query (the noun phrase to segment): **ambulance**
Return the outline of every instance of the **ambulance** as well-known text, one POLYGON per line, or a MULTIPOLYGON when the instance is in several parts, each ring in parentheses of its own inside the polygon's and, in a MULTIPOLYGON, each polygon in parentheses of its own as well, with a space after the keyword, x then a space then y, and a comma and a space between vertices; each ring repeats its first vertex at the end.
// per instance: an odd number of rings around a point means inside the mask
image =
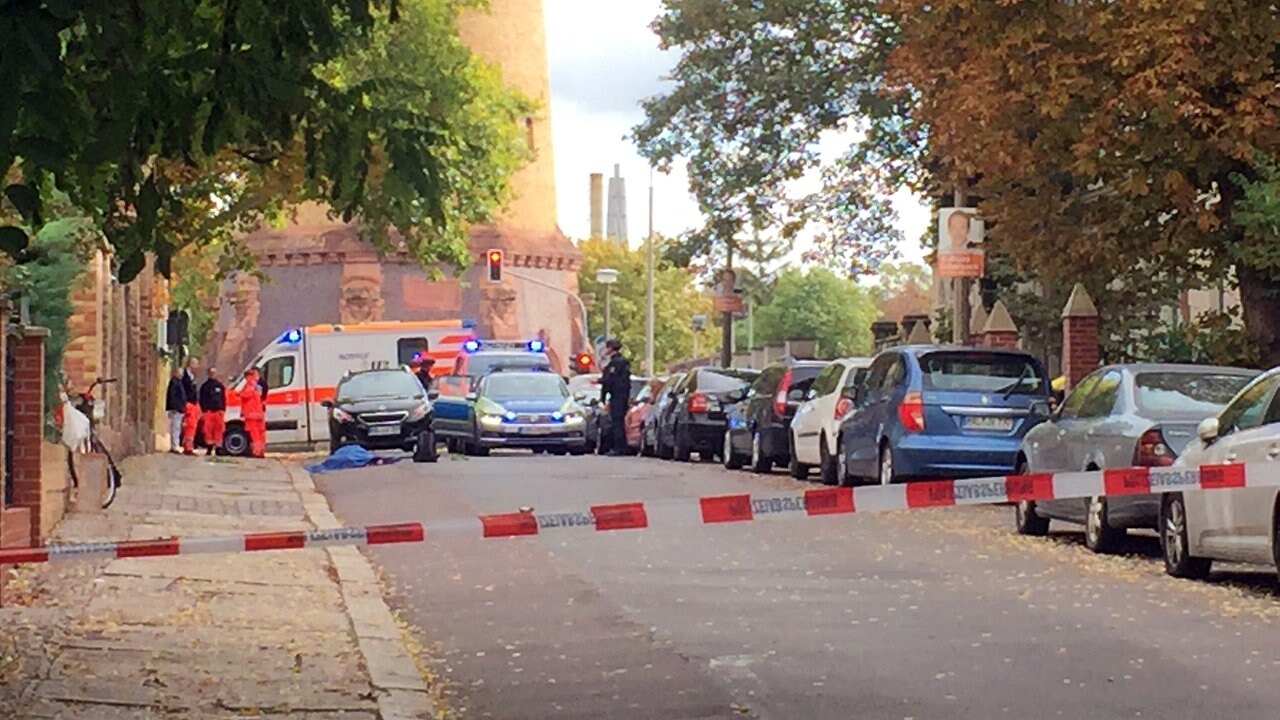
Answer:
MULTIPOLYGON (((329 441, 329 410, 323 403, 333 400, 335 388, 345 373, 378 368, 413 365, 422 357, 434 360, 432 375, 448 375, 464 344, 474 339, 473 322, 466 320, 435 321, 373 322, 347 325, 329 324, 288 329, 258 354, 249 367, 257 368, 267 386, 266 413, 267 445, 270 450, 306 450, 329 441)), ((229 384, 226 430, 223 449, 229 455, 242 456, 248 453, 249 440, 240 417, 239 390, 244 384, 243 372, 229 384)))

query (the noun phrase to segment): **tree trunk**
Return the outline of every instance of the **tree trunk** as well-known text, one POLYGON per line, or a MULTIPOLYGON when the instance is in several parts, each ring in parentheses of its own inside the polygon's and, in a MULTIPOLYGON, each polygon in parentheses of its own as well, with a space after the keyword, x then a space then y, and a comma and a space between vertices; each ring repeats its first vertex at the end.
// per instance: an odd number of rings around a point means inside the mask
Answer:
POLYGON ((1264 369, 1280 366, 1280 278, 1240 264, 1236 269, 1245 326, 1251 337, 1258 343, 1264 369))

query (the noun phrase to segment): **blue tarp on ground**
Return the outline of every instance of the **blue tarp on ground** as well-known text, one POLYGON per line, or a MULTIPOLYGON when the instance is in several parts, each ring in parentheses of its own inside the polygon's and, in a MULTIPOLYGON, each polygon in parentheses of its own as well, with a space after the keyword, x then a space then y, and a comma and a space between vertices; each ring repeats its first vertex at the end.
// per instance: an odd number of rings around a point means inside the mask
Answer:
POLYGON ((345 445, 334 452, 331 456, 320 462, 306 466, 307 471, 313 473, 323 473, 360 468, 373 465, 385 465, 397 462, 402 458, 392 458, 379 456, 357 445, 345 445))

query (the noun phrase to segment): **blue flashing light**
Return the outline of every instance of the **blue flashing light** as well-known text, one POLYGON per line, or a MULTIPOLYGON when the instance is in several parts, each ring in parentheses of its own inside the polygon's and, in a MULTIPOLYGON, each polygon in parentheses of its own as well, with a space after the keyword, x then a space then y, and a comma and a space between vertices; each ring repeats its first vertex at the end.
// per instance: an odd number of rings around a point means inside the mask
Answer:
POLYGON ((563 413, 559 411, 554 411, 551 415, 552 420, 556 422, 561 422, 565 419, 563 413))
POLYGON ((545 351, 545 344, 540 340, 533 340, 528 343, 528 348, 530 352, 539 353, 545 351))
POLYGON ((296 344, 300 342, 302 338, 302 331, 299 329, 291 329, 282 334, 279 339, 278 342, 286 344, 296 344))
POLYGON ((475 339, 471 339, 463 342, 463 350, 468 353, 475 353, 480 349, 481 343, 475 339))
POLYGON ((508 422, 515 422, 518 418, 517 414, 512 411, 507 411, 503 416, 504 420, 508 422))
POLYGON ((463 318, 461 322, 461 326, 465 329, 471 329, 475 327, 477 323, 476 318, 463 318))

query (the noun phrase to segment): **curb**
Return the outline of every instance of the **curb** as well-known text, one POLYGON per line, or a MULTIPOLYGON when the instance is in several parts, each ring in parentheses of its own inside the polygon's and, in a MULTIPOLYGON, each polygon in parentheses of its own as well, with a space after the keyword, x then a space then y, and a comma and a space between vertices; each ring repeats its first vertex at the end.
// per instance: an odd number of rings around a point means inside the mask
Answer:
MULTIPOLYGON (((405 647, 401 631, 383 597, 371 563, 355 547, 334 547, 326 549, 337 576, 341 594, 371 682, 377 693, 376 701, 381 720, 432 720, 440 716, 440 711, 423 680, 416 663, 405 647)), ((306 471, 291 463, 282 462, 301 501, 308 520, 316 527, 338 527, 340 523, 306 471)))

